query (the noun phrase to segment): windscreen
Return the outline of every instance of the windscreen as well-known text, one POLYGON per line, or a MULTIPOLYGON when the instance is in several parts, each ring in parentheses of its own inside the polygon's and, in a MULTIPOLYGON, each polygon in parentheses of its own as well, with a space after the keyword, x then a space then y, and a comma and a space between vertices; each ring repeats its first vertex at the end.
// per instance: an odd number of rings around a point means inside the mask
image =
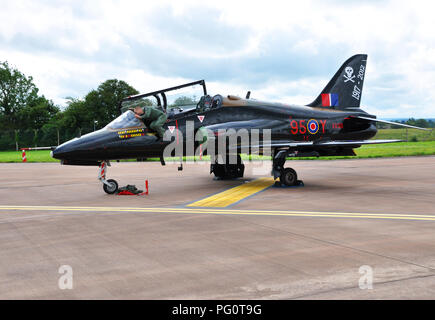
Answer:
POLYGON ((203 88, 200 84, 190 86, 166 92, 165 93, 167 101, 167 110, 180 108, 185 110, 188 109, 195 108, 200 99, 203 94, 203 88))
POLYGON ((120 129, 136 127, 144 127, 144 123, 140 120, 136 118, 134 112, 129 110, 122 114, 117 118, 111 122, 106 126, 106 128, 113 129, 120 129))
POLYGON ((137 106, 143 107, 144 106, 151 106, 155 108, 159 108, 160 107, 157 99, 153 96, 149 96, 141 98, 137 99, 131 100, 126 100, 122 102, 121 108, 121 112, 123 112, 129 109, 129 108, 133 108, 137 106))

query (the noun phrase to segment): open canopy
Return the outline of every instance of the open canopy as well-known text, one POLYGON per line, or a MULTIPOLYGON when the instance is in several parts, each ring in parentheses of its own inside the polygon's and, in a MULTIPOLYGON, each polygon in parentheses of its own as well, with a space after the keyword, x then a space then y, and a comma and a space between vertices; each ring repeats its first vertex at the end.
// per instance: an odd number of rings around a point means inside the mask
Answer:
POLYGON ((127 97, 122 100, 119 106, 121 113, 137 105, 142 106, 148 105, 160 109, 166 113, 175 109, 184 110, 192 108, 194 109, 198 103, 201 97, 207 95, 206 85, 204 80, 201 80, 189 83, 173 87, 147 93, 127 97))

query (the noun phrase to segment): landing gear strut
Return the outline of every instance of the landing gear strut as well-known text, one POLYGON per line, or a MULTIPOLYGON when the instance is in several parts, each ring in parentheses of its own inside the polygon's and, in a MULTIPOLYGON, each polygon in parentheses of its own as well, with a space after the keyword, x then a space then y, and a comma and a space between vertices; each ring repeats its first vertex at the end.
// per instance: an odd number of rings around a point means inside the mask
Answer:
POLYGON ((273 165, 272 174, 275 179, 279 178, 281 185, 290 186, 294 186, 300 183, 297 178, 297 174, 295 170, 291 168, 284 168, 285 163, 288 156, 296 156, 296 153, 293 153, 288 150, 281 150, 277 152, 274 152, 273 161, 273 165))
POLYGON ((224 164, 219 163, 217 157, 214 164, 211 164, 210 169, 210 173, 214 173, 215 177, 218 179, 230 179, 239 178, 243 177, 244 173, 245 166, 242 162, 240 155, 237 155, 237 160, 236 164, 230 163, 230 156, 226 154, 226 160, 224 164))
POLYGON ((107 166, 111 166, 109 162, 103 161, 100 166, 99 169, 99 174, 98 178, 103 184, 103 190, 108 194, 114 194, 118 189, 118 184, 116 180, 112 179, 106 180, 107 166))

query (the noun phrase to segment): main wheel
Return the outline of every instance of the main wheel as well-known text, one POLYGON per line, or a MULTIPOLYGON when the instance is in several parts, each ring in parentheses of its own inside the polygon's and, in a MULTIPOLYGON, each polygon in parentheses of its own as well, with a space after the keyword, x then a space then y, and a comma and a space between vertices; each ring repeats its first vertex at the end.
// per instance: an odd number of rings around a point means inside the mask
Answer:
POLYGON ((108 194, 114 194, 118 189, 118 184, 116 180, 111 179, 107 180, 107 181, 109 185, 105 185, 107 184, 103 183, 103 190, 108 194))
POLYGON ((225 177, 226 172, 225 169, 225 165, 221 164, 213 164, 211 170, 213 172, 215 177, 220 179, 224 179, 225 177))
POLYGON ((285 168, 281 174, 280 177, 280 182, 285 185, 288 186, 292 186, 296 184, 297 182, 297 174, 295 170, 291 168, 285 168))
POLYGON ((239 178, 243 177, 245 168, 244 164, 237 164, 239 165, 231 164, 214 164, 212 168, 212 172, 213 172, 216 178, 223 179, 230 179, 239 178))
POLYGON ((210 172, 213 172, 216 178, 221 179, 231 179, 243 177, 245 167, 239 154, 237 154, 236 163, 231 163, 234 159, 232 158, 230 163, 230 155, 226 154, 225 164, 219 163, 216 158, 216 163, 211 165, 211 169, 210 172))

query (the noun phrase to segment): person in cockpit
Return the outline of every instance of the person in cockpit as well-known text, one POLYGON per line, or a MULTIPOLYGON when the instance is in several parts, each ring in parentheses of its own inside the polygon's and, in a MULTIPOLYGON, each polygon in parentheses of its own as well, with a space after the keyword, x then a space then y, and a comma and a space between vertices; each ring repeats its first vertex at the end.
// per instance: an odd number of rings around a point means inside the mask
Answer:
POLYGON ((160 138, 163 138, 165 131, 163 127, 167 119, 166 114, 162 111, 157 109, 150 106, 136 106, 133 110, 137 119, 139 119, 145 123, 145 121, 149 122, 150 120, 149 129, 156 131, 160 138))

